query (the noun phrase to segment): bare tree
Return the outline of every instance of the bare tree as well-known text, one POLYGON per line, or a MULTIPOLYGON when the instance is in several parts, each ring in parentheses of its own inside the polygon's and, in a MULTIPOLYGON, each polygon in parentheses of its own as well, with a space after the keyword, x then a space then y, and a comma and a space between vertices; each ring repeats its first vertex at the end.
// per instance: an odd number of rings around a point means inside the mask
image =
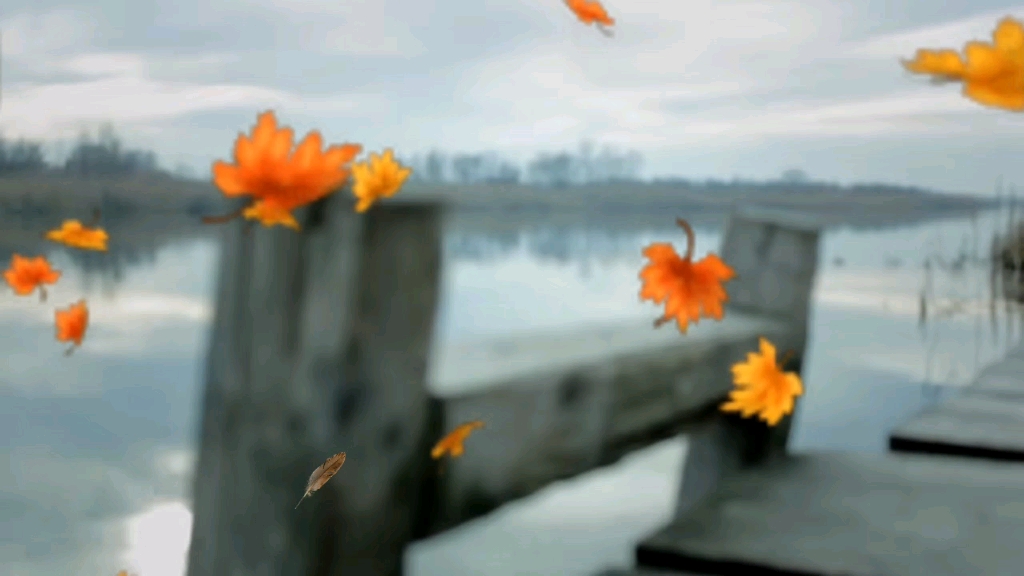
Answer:
POLYGON ((573 183, 577 161, 572 155, 566 152, 556 153, 557 154, 543 153, 538 154, 528 167, 529 176, 532 182, 545 186, 564 187, 573 183))
POLYGON ((457 182, 461 184, 467 184, 479 182, 484 179, 485 158, 483 154, 459 154, 452 158, 451 166, 457 182))
POLYGON ((48 168, 42 149, 41 143, 22 139, 12 142, 0 137, 0 174, 18 174, 42 172, 48 168))
POLYGON ((438 151, 432 150, 427 156, 425 164, 425 180, 432 182, 443 182, 446 180, 445 167, 445 156, 438 151))
POLYGON ((794 184, 800 184, 805 183, 809 180, 807 173, 800 169, 792 168, 784 171, 781 178, 783 182, 794 184))
POLYGON ((78 142, 64 163, 65 172, 81 176, 92 175, 129 175, 147 173, 154 173, 159 171, 156 155, 152 151, 132 150, 124 150, 111 124, 107 123, 100 128, 97 139, 94 143, 85 130, 80 134, 78 142))

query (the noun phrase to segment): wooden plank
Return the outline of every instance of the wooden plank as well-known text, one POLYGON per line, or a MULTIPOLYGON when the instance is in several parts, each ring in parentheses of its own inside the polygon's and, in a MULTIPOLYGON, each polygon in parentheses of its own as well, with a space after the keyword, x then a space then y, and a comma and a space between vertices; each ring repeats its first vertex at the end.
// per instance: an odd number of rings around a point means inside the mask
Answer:
MULTIPOLYGON (((738 339, 760 332, 778 333, 785 328, 782 322, 764 316, 731 309, 722 321, 705 320, 693 327, 683 336, 671 325, 654 330, 650 318, 576 326, 565 329, 538 330, 505 336, 479 337, 458 341, 440 348, 432 359, 428 374, 431 391, 441 398, 484 389, 546 373, 570 371, 576 366, 599 363, 607 359, 632 357, 656 360, 683 350, 699 350, 723 341, 738 339)), ((658 314, 652 311, 652 318, 658 314)))
POLYGON ((1005 358, 984 368, 961 394, 928 409, 893 430, 889 437, 889 449, 898 452, 939 454, 1012 461, 1024 461, 1024 348, 1016 347, 1008 351, 1005 358))
POLYGON ((725 479, 716 494, 682 518, 643 541, 637 549, 638 566, 711 574, 889 576, 962 576, 968 574, 1019 575, 1024 556, 1024 465, 919 455, 877 456, 842 454, 813 454, 781 459, 771 465, 725 479))
POLYGON ((889 443, 892 451, 930 453, 1018 461, 1024 461, 1024 395, 996 394, 982 390, 970 390, 919 415, 891 433, 889 443))
MULTIPOLYGON (((648 338, 646 348, 612 338, 605 348, 596 347, 583 354, 578 342, 597 337, 592 332, 559 339, 567 361, 554 361, 559 345, 543 336, 532 338, 512 355, 522 354, 521 362, 494 363, 495 385, 464 388, 443 397, 444 420, 448 429, 468 420, 483 419, 488 427, 475 433, 466 443, 473 456, 447 463, 431 533, 466 521, 549 484, 613 462, 630 451, 703 424, 717 416, 717 407, 732 387, 731 365, 756 349, 758 337, 767 336, 783 348, 803 335, 782 321, 737 314, 683 337, 677 333, 648 338), (547 342, 547 369, 526 362, 535 352, 531 346, 544 347, 547 342)), ((646 334, 659 333, 646 324, 646 334)))
POLYGON ((594 576, 706 576, 693 572, 685 572, 639 568, 613 568, 602 571, 594 576))

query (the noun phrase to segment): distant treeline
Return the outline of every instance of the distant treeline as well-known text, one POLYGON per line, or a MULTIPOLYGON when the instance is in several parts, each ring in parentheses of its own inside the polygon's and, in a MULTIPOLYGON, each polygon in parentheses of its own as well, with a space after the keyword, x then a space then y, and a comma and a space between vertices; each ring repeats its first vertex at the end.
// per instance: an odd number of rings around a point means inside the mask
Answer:
POLYGON ((414 170, 412 179, 426 182, 446 182, 462 184, 494 183, 499 184, 531 184, 544 186, 563 187, 588 183, 615 182, 639 182, 644 159, 640 153, 635 151, 621 152, 607 146, 599 151, 590 142, 583 142, 576 153, 567 151, 538 153, 524 167, 493 152, 463 153, 451 154, 436 150, 405 160, 414 170))
POLYGON ((143 174, 164 174, 158 165, 156 154, 150 151, 125 149, 110 125, 100 128, 96 139, 83 132, 78 141, 67 156, 60 162, 48 162, 43 151, 43 143, 26 139, 10 140, 0 135, 0 176, 57 173, 75 176, 127 176, 143 174))
MULTIPOLYGON (((412 180, 422 182, 472 184, 525 184, 560 188, 588 184, 615 183, 636 183, 673 184, 710 193, 719 192, 764 193, 859 194, 928 193, 925 189, 877 183, 870 183, 842 186, 838 184, 812 180, 800 169, 788 169, 779 178, 765 181, 741 180, 694 180, 678 177, 641 179, 644 156, 636 150, 621 151, 606 146, 598 151, 592 143, 584 141, 576 151, 540 152, 523 166, 494 152, 448 153, 438 150, 401 159, 414 169, 412 180)), ((12 140, 0 136, 0 175, 62 174, 72 176, 130 176, 142 174, 172 176, 182 179, 194 179, 193 171, 183 166, 169 172, 160 167, 155 152, 125 148, 110 124, 100 128, 95 138, 84 132, 69 153, 58 162, 48 161, 43 151, 43 143, 24 139, 12 140)))

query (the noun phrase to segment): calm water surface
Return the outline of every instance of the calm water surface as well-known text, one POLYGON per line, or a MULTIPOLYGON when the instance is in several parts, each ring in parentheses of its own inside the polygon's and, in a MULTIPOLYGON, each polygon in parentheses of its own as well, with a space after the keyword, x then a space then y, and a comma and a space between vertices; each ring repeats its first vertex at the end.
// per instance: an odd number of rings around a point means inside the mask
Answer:
MULTIPOLYGON (((51 251, 50 257, 66 275, 42 305, 34 298, 0 297, 0 349, 5 369, 0 376, 0 423, 8 465, 0 475, 0 574, 43 576, 111 575, 125 567, 145 576, 182 576, 190 526, 189 493, 197 426, 202 372, 218 256, 218 242, 189 229, 160 230, 153 240, 149 223, 133 222, 111 236, 127 238, 131 248, 102 255, 51 251), (64 307, 82 296, 89 299, 92 323, 84 347, 67 359, 53 337, 53 305, 64 307)), ((987 268, 969 260, 958 273, 934 269, 929 283, 921 267, 927 258, 984 254, 993 230, 1006 225, 1003 217, 994 214, 883 231, 833 231, 825 234, 814 300, 805 376, 807 391, 797 413, 793 449, 883 450, 888 429, 961 384, 1016 342, 1020 319, 1017 307, 991 304, 987 268), (930 319, 919 326, 920 291, 928 284, 930 319)), ((608 565, 630 564, 634 542, 669 518, 686 443, 674 439, 635 454, 616 465, 550 487, 484 518, 412 547, 406 559, 413 576, 473 574, 588 575, 608 565)), ((562 327, 569 323, 656 316, 654 307, 637 302, 639 248, 652 240, 684 241, 678 229, 668 228, 608 236, 582 231, 556 234, 541 230, 485 241, 451 233, 436 337, 440 344, 483 335, 562 327)), ((10 223, 0 235, 0 256, 51 250, 36 241, 36 224, 10 223)), ((698 254, 718 248, 720 229, 698 230, 698 254)))

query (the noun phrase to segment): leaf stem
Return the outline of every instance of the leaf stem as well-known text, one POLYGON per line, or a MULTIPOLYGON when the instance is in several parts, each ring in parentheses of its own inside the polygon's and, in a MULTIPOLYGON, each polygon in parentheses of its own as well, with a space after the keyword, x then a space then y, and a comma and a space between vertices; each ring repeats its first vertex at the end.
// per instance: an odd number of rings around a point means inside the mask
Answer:
POLYGON ((793 358, 795 350, 789 350, 784 354, 782 358, 778 364, 779 370, 784 369, 785 365, 793 358))
POLYGON ((223 224, 231 221, 239 217, 243 214, 246 207, 242 207, 235 211, 226 215, 218 216, 206 216, 201 219, 204 224, 223 224))
POLYGON ((692 259, 695 246, 695 234, 693 229, 687 221, 681 218, 677 218, 676 223, 683 229, 686 234, 687 240, 687 245, 685 254, 683 258, 684 260, 688 261, 692 259))
POLYGON ((40 285, 39 287, 40 295, 40 302, 45 303, 47 299, 47 294, 46 290, 44 286, 40 285))

